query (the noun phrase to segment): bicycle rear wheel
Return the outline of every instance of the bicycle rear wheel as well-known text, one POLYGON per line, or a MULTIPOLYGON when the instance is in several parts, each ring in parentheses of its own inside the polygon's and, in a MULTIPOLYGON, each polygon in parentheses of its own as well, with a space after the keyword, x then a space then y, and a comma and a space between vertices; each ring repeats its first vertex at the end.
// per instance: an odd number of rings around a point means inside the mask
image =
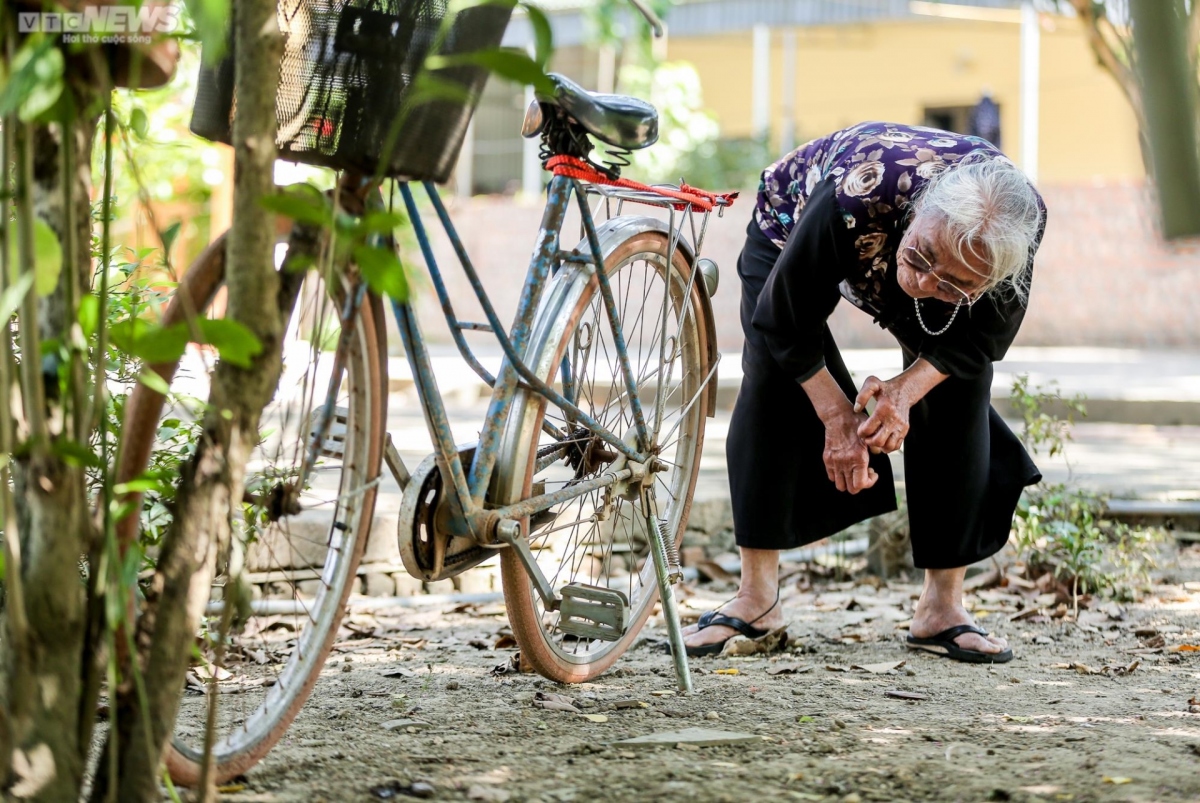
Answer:
MULTIPOLYGON (((710 362, 701 280, 689 281, 692 265, 679 247, 669 261, 669 234, 655 230, 622 236, 616 225, 601 232, 608 245, 605 260, 640 401, 653 438, 651 449, 668 467, 653 480, 661 529, 674 547, 683 535, 695 487, 707 412, 705 381, 710 362)), ((560 682, 583 682, 602 673, 630 646, 651 613, 658 592, 647 534, 646 510, 640 495, 601 489, 563 503, 524 522, 535 560, 556 590, 574 582, 621 591, 629 601, 629 625, 619 640, 607 641, 575 637, 559 628, 559 612, 546 610, 513 549, 503 550, 501 564, 506 606, 521 654, 540 674, 560 682)), ((632 443, 635 433, 634 418, 597 281, 590 266, 565 266, 546 290, 534 327, 526 362, 547 382, 560 384, 579 407, 612 432, 632 443)), ((516 398, 497 462, 497 500, 510 503, 602 475, 619 463, 616 450, 537 394, 522 390, 516 398), (543 422, 551 424, 558 436, 546 434, 543 422)))
MULTIPOLYGON (((307 332, 309 342, 286 346, 284 371, 277 394, 263 414, 264 437, 246 467, 246 489, 240 525, 247 535, 244 556, 220 555, 210 598, 197 638, 201 659, 193 663, 165 760, 173 780, 188 786, 198 781, 210 698, 208 678, 217 674, 217 721, 214 758, 218 780, 226 780, 248 770, 275 745, 306 701, 332 647, 370 530, 382 453, 386 390, 381 361, 385 343, 380 299, 367 293, 343 349, 345 369, 336 399, 337 417, 321 443, 321 456, 309 475, 301 477, 303 457, 327 394, 342 300, 356 289, 343 280, 331 291, 310 271, 293 315, 296 327, 307 332), (213 664, 213 638, 218 631, 224 588, 240 558, 244 558, 244 577, 264 592, 251 602, 250 616, 231 634, 221 667, 213 664)), ((127 402, 119 482, 139 475, 151 457, 150 445, 164 426, 175 429, 203 415, 203 405, 188 400, 179 390, 203 391, 210 367, 201 350, 186 354, 182 365, 153 366, 173 387, 169 399, 139 384, 127 402)), ((198 313, 204 314, 224 279, 220 248, 211 250, 186 274, 165 315, 166 323, 185 319, 184 292, 198 313)))

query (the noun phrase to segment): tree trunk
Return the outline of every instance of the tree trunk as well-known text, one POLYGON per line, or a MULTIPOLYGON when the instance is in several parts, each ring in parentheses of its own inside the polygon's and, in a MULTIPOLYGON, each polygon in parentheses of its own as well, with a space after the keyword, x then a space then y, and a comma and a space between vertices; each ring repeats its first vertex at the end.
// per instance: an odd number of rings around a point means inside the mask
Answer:
POLYGON ((226 278, 229 295, 228 317, 250 328, 264 348, 248 370, 220 361, 215 371, 203 433, 195 455, 183 472, 174 520, 166 536, 138 634, 148 708, 144 713, 131 693, 122 694, 118 735, 119 757, 118 799, 124 802, 157 800, 156 770, 174 721, 189 656, 186 646, 193 638, 206 602, 218 553, 227 544, 235 501, 241 499, 245 464, 258 440, 259 419, 276 388, 281 370, 282 328, 278 305, 279 281, 274 265, 274 219, 259 203, 273 188, 276 124, 274 102, 282 44, 273 0, 244 0, 233 5, 236 59, 237 113, 234 123, 235 173, 234 223, 227 243, 226 278))
MULTIPOLYGON (((89 431, 88 412, 59 398, 59 365, 25 360, 20 392, 27 420, 45 421, 41 434, 12 462, 16 510, 6 510, 6 530, 15 540, 17 563, 8 567, 8 589, 14 596, 3 618, 4 633, 0 636, 0 700, 6 709, 9 747, 2 767, 7 770, 6 788, 15 799, 75 800, 81 786, 94 713, 94 697, 85 705, 95 674, 96 654, 84 649, 88 620, 87 595, 79 563, 94 541, 82 468, 69 464, 51 444, 75 442, 77 433, 89 431), (43 400, 47 406, 36 411, 31 407, 43 400), (14 618, 14 603, 21 608, 14 618)), ((35 216, 55 231, 63 245, 63 263, 57 289, 45 298, 25 304, 21 321, 25 335, 68 342, 82 288, 90 275, 90 152, 95 126, 89 121, 76 120, 66 124, 10 127, 21 130, 17 152, 17 237, 22 246, 35 216)), ((71 399, 86 398, 81 371, 68 384, 71 399)), ((29 249, 21 247, 18 268, 32 271, 29 249)), ((8 430, 0 438, 7 452, 12 447, 8 430)), ((8 348, 0 350, 0 359, 9 359, 8 348)))

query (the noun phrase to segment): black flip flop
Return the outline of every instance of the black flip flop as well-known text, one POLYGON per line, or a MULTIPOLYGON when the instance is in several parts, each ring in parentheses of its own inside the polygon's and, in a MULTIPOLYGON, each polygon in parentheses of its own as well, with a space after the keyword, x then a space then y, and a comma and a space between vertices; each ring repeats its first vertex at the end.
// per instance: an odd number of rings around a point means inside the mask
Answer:
POLYGON ((987 653, 975 650, 964 649, 956 644, 955 639, 963 634, 972 633, 986 637, 988 632, 974 625, 963 624, 946 629, 930 637, 920 638, 911 635, 907 636, 906 643, 909 648, 927 651, 939 656, 970 663, 1006 663, 1012 660, 1014 656, 1010 648, 998 653, 987 653))
MULTIPOLYGON (((714 626, 726 626, 751 639, 759 639, 769 634, 769 630, 754 627, 753 623, 758 621, 775 609, 779 603, 779 595, 777 591, 776 600, 768 609, 750 622, 723 614, 718 611, 708 611, 702 614, 697 622, 698 630, 702 630, 714 626)), ((690 657, 700 657, 714 655, 721 653, 726 643, 735 636, 731 636, 718 642, 694 647, 690 646, 686 648, 686 654, 690 657)), ((670 648, 668 643, 668 653, 670 648)))

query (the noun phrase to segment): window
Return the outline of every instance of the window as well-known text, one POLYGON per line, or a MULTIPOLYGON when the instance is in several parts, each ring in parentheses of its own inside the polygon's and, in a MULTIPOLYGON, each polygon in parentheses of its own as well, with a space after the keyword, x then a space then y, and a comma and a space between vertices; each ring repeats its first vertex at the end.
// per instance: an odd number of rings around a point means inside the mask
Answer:
POLYGON ((926 107, 923 114, 923 125, 961 134, 980 136, 1000 148, 1000 135, 1001 107, 986 94, 978 103, 969 105, 926 107))

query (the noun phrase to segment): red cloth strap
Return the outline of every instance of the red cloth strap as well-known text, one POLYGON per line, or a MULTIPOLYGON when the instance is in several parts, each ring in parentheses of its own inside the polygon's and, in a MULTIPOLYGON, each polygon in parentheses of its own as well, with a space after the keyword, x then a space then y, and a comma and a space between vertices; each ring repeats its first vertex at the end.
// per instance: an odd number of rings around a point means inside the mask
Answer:
POLYGON ((731 206, 738 193, 714 193, 689 186, 685 183, 681 183, 678 189, 648 185, 625 178, 611 179, 583 160, 568 155, 560 155, 550 158, 546 163, 545 167, 555 175, 568 177, 596 184, 601 184, 660 195, 681 202, 674 205, 677 210, 681 210, 688 205, 710 212, 716 205, 731 206))

